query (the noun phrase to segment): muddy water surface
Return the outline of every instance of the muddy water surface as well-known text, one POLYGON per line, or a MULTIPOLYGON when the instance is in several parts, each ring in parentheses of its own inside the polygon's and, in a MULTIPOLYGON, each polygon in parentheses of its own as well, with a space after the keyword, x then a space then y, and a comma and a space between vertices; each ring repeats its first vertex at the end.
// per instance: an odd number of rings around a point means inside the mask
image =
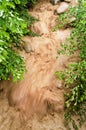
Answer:
MULTIPOLYGON (((23 37, 23 40, 30 43, 33 51, 29 54, 25 53, 26 52, 21 52, 21 55, 25 58, 27 71, 25 75, 23 80, 17 83, 13 84, 8 82, 6 83, 2 83, 1 86, 5 88, 9 86, 9 91, 7 95, 6 94, 8 90, 4 89, 5 90, 0 92, 0 130, 66 130, 63 123, 64 101, 64 96, 63 83, 55 77, 55 71, 58 70, 63 70, 67 66, 69 58, 66 56, 60 56, 56 59, 57 54, 57 50, 60 48, 60 44, 70 35, 70 29, 62 30, 57 30, 56 32, 52 32, 52 28, 54 27, 55 23, 56 15, 54 15, 54 11, 59 5, 54 6, 49 3, 49 1, 42 1, 34 7, 35 8, 30 11, 30 14, 34 16, 40 20, 34 24, 31 29, 42 36, 38 37, 31 37, 27 36, 23 37), (7 99, 8 96, 8 101, 7 99)), ((81 128, 81 130, 85 130, 85 126, 84 128, 81 128)))

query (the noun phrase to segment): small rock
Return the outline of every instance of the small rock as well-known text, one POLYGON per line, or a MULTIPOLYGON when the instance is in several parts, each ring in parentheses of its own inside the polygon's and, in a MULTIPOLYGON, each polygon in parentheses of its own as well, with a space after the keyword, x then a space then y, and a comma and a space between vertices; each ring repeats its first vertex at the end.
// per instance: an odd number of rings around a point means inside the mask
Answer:
POLYGON ((24 36, 21 38, 22 50, 23 48, 26 52, 27 53, 33 52, 34 50, 33 51, 32 47, 30 43, 32 42, 30 41, 28 36, 24 36))
POLYGON ((73 17, 69 19, 63 27, 64 29, 69 28, 72 26, 74 25, 71 25, 72 22, 73 24, 76 19, 77 18, 73 17))
POLYGON ((24 50, 27 52, 25 53, 29 53, 32 52, 32 48, 29 42, 25 42, 23 48, 24 46, 24 50))
POLYGON ((64 2, 62 2, 56 11, 57 14, 59 14, 63 13, 67 11, 69 7, 69 4, 64 2))
POLYGON ((73 23, 76 19, 75 17, 72 17, 69 22, 69 23, 73 23))
POLYGON ((61 0, 50 0, 50 2, 54 5, 55 5, 61 0))

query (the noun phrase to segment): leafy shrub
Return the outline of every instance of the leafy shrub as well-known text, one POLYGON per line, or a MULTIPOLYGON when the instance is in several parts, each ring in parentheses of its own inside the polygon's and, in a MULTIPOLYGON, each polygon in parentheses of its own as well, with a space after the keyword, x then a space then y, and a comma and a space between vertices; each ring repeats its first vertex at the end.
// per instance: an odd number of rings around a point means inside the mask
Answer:
POLYGON ((37 1, 35 0, 4 0, 0 0, 0 80, 4 80, 9 79, 9 75, 12 75, 14 80, 15 81, 21 79, 22 79, 23 74, 25 71, 24 59, 18 54, 18 48, 16 52, 15 49, 15 47, 19 47, 20 45, 21 40, 21 36, 25 35, 26 34, 30 34, 31 32, 28 28, 30 27, 35 20, 35 18, 29 15, 28 14, 27 5, 30 1, 32 5, 33 4, 37 1))
POLYGON ((65 106, 65 114, 66 120, 67 118, 70 122, 70 118, 71 119, 74 129, 76 129, 77 130, 78 128, 75 123, 75 122, 71 117, 71 115, 78 115, 80 117, 79 120, 79 124, 80 124, 85 121, 86 121, 86 1, 84 0, 79 0, 79 2, 77 6, 73 8, 69 9, 71 10, 65 14, 62 14, 59 20, 64 20, 60 22, 64 22, 60 25, 60 27, 64 27, 66 23, 67 19, 66 21, 67 16, 70 16, 70 18, 75 17, 75 21, 72 24, 73 29, 72 30, 70 35, 70 39, 69 37, 66 42, 62 44, 62 50, 59 51, 59 53, 61 53, 65 54, 65 53, 69 55, 74 54, 75 51, 78 51, 79 53, 79 61, 77 62, 75 62, 69 65, 69 69, 68 69, 63 72, 61 72, 57 71, 56 74, 58 76, 61 78, 63 78, 65 82, 64 83, 65 88, 66 86, 66 90, 65 99, 66 97, 65 106))

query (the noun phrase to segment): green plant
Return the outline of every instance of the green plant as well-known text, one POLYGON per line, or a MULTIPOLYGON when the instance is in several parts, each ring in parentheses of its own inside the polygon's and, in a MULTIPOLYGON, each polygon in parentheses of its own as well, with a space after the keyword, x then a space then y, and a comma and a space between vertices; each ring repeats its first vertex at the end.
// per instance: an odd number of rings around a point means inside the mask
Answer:
POLYGON ((21 79, 22 79, 23 73, 25 72, 25 68, 24 59, 20 56, 18 52, 18 48, 16 49, 14 48, 22 46, 21 45, 21 37, 26 34, 31 35, 29 34, 33 34, 32 33, 29 28, 36 19, 28 14, 27 5, 30 1, 32 5, 33 4, 37 1, 35 0, 4 0, 0 0, 0 80, 5 80, 9 79, 9 76, 12 75, 14 81, 21 79))
POLYGON ((71 119, 74 129, 76 129, 77 130, 78 128, 75 122, 72 117, 74 114, 74 116, 77 115, 79 116, 79 123, 81 126, 82 122, 85 122, 86 118, 86 1, 84 0, 80 0, 77 6, 73 8, 69 9, 71 10, 65 14, 62 14, 60 18, 60 20, 63 20, 63 24, 60 26, 63 27, 68 23, 65 22, 68 15, 70 18, 75 17, 75 21, 72 23, 71 23, 73 28, 72 29, 70 36, 70 38, 68 38, 66 42, 62 44, 62 48, 63 49, 59 50, 59 54, 66 54, 70 55, 74 54, 75 51, 78 51, 79 54, 78 59, 79 59, 78 62, 73 62, 73 63, 69 65, 68 69, 65 70, 61 72, 57 71, 56 74, 59 77, 64 79, 65 93, 66 91, 65 98, 65 115, 66 119, 70 121, 71 119))

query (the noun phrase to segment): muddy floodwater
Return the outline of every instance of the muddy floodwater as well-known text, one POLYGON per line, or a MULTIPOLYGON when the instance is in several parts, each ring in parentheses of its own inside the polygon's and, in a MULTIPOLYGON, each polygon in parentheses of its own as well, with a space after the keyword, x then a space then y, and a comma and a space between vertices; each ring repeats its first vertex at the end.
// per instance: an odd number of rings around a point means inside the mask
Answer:
MULTIPOLYGON (((63 82, 58 79, 55 75, 55 71, 58 70, 64 70, 67 66, 75 57, 70 58, 66 56, 61 55, 56 58, 57 56, 57 50, 61 48, 60 47, 61 43, 65 41, 68 36, 69 38, 70 34, 70 30, 69 28, 62 30, 58 30, 54 32, 52 30, 55 25, 55 20, 58 16, 59 15, 54 15, 54 10, 59 6, 58 4, 53 6, 49 1, 49 0, 40 1, 34 8, 29 11, 30 14, 40 20, 36 22, 35 22, 31 28, 31 30, 41 35, 39 36, 33 37, 27 36, 23 37, 23 40, 28 43, 30 43, 31 47, 33 51, 31 53, 27 53, 23 50, 24 51, 20 52, 23 57, 24 57, 26 64, 27 71, 24 76, 23 80, 17 83, 11 83, 11 81, 5 82, 0 83, 0 130, 67 130, 64 125, 64 95, 63 82)), ((79 129, 81 130, 86 130, 86 125, 85 125, 79 129)))

